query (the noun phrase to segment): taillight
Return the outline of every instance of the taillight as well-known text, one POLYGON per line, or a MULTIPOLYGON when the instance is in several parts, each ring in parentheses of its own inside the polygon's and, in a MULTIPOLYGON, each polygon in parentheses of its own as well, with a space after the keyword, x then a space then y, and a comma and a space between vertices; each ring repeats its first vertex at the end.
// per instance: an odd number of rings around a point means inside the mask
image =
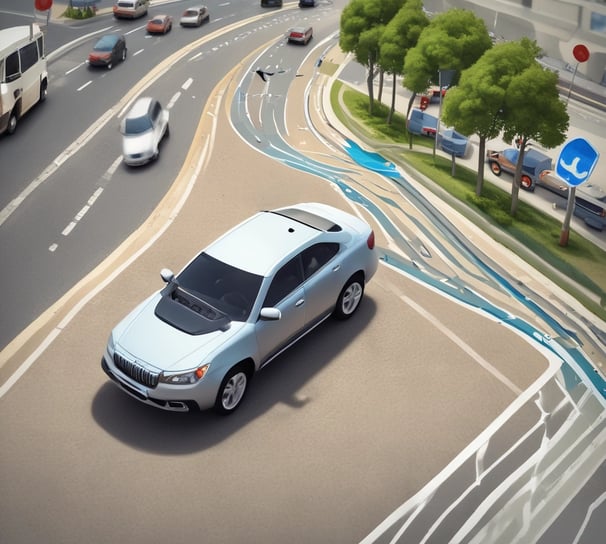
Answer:
POLYGON ((375 243, 375 237, 374 232, 372 229, 371 232, 368 237, 367 240, 367 245, 370 250, 374 249, 375 243))

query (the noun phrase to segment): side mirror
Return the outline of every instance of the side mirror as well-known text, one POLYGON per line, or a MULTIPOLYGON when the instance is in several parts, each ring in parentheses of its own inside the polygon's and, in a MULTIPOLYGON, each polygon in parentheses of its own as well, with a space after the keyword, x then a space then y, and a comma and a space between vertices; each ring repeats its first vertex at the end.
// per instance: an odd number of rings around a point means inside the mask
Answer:
POLYGON ((260 318, 266 320, 277 320, 281 319, 281 313, 279 309, 275 308, 267 307, 263 307, 260 312, 260 318))
POLYGON ((167 268, 163 268, 160 272, 160 275, 163 281, 168 284, 169 283, 174 280, 174 274, 171 270, 167 268))

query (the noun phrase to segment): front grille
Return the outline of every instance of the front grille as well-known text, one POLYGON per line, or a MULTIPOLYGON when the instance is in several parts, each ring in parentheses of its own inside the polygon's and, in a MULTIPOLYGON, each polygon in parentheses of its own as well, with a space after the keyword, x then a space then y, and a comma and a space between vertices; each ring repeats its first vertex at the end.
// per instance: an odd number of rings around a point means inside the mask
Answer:
POLYGON ((115 352, 113 358, 115 366, 125 374, 137 382, 145 386, 153 388, 157 386, 159 378, 159 374, 148 370, 142 367, 135 362, 129 360, 116 353, 115 352))

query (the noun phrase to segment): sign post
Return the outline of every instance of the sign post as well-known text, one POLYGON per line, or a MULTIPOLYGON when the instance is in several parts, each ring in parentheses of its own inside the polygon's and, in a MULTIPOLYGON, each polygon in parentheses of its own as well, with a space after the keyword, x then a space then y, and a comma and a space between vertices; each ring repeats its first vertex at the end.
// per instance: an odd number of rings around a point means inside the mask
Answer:
POLYGON ((570 223, 571 218, 574 208, 576 187, 586 182, 594 169, 599 158, 599 154, 591 144, 583 138, 576 138, 566 143, 561 151, 557 161, 556 170, 556 174, 568 184, 569 188, 567 206, 560 237, 559 245, 563 247, 567 246, 569 237, 570 223))
POLYGON ((573 49, 573 56, 577 62, 575 66, 569 87, 567 96, 566 100, 566 104, 568 103, 571 93, 573 85, 574 80, 576 75, 579 63, 585 62, 589 59, 590 55, 588 48, 582 44, 577 44, 573 49))

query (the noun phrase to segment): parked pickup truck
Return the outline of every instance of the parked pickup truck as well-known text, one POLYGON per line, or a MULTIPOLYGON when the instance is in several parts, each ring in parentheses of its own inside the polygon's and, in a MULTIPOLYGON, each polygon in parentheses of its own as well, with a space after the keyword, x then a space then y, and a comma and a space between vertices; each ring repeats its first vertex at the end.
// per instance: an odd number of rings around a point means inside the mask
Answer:
MULTIPOLYGON (((546 155, 534 149, 527 149, 524 154, 524 159, 520 183, 522 188, 532 192, 541 181, 539 176, 542 171, 552 169, 552 159, 546 155)), ((503 171, 514 175, 519 154, 519 150, 514 148, 508 148, 502 151, 487 150, 487 160, 492 172, 499 177, 503 171)))

